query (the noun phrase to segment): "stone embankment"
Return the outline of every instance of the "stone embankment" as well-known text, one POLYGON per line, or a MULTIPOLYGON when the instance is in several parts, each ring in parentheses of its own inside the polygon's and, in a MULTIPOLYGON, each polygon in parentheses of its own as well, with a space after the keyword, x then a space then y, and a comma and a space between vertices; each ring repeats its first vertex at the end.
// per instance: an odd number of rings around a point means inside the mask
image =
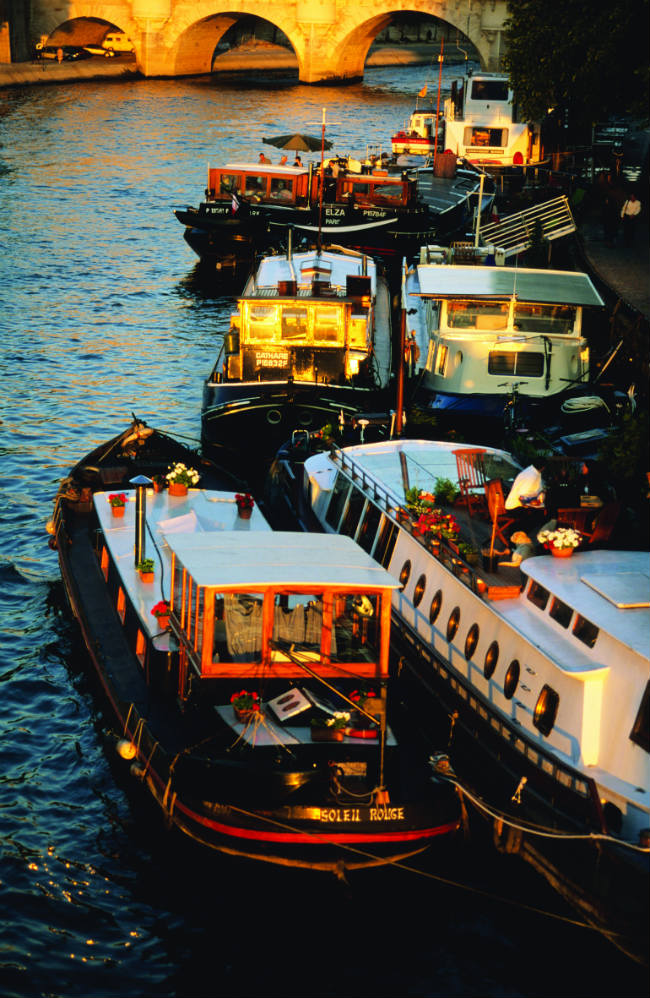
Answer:
MULTIPOLYGON (((125 77, 139 77, 132 55, 108 59, 97 56, 86 60, 57 63, 54 59, 22 63, 0 64, 0 86, 43 85, 90 79, 107 79, 125 77)), ((297 70, 297 60, 292 50, 268 43, 258 42, 251 44, 246 44, 217 55, 213 70, 216 74, 252 71, 266 71, 297 70)), ((367 67, 437 64, 438 46, 429 44, 396 46, 380 46, 371 51, 366 62, 367 67)), ((459 55, 456 60, 453 56, 445 59, 446 64, 451 65, 455 61, 460 63, 465 60, 459 55)))

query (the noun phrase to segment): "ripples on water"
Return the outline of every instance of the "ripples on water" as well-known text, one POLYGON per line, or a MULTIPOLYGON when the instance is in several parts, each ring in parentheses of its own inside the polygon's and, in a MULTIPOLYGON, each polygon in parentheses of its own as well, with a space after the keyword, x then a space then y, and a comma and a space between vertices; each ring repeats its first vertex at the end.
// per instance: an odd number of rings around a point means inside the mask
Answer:
MULTIPOLYGON (((319 134, 323 106, 327 109, 327 134, 339 152, 364 152, 368 143, 388 149, 391 132, 405 121, 427 72, 424 68, 370 70, 363 84, 345 88, 307 87, 272 80, 246 85, 193 80, 91 83, 0 92, 0 312, 3 389, 0 407, 2 486, 0 493, 0 723, 1 727, 0 816, 3 923, 0 941, 0 990, 3 995, 435 995, 642 994, 636 972, 590 933, 394 870, 352 877, 348 886, 327 878, 263 869, 195 852, 161 832, 157 819, 127 798, 129 783, 109 746, 110 728, 92 697, 75 631, 66 615, 56 556, 47 546, 45 526, 59 479, 83 454, 127 425, 132 412, 174 433, 198 440, 202 381, 212 365, 239 286, 203 279, 170 207, 198 200, 205 185, 207 165, 243 157, 258 159, 262 136, 296 129, 319 134)), ((510 861, 471 853, 437 870, 453 879, 467 867, 478 884, 562 911, 560 904, 510 861)))

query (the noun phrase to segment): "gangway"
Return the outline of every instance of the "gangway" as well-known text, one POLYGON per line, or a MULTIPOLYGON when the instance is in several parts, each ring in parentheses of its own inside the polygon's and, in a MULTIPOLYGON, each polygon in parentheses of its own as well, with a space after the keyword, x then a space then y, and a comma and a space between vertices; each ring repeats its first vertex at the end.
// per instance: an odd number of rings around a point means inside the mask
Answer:
POLYGON ((501 250, 506 258, 530 248, 537 223, 541 223, 541 236, 549 242, 576 231, 576 225, 566 196, 561 196, 500 219, 498 222, 483 223, 480 227, 480 237, 482 245, 492 245, 501 250))

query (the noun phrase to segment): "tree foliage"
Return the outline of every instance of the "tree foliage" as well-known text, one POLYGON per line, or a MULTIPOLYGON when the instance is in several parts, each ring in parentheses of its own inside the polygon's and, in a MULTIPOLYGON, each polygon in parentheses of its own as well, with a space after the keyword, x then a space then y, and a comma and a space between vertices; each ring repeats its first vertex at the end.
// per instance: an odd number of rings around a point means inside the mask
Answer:
POLYGON ((638 116, 647 121, 648 109, 648 0, 612 0, 604 5, 583 0, 567 0, 551 3, 546 0, 509 0, 509 15, 506 25, 506 56, 504 61, 522 110, 529 118, 539 120, 551 109, 566 109, 572 122, 578 125, 589 125, 613 114, 638 116))

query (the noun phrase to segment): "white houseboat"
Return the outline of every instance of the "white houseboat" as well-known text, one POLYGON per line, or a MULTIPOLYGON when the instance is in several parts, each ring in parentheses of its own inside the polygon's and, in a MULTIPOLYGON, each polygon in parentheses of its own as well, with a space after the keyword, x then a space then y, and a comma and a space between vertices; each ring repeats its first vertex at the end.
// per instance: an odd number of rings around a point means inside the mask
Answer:
MULTIPOLYGON (((405 698, 425 726, 439 705, 448 714, 453 779, 479 814, 492 823, 496 845, 531 862, 585 917, 634 958, 647 960, 650 821, 650 554, 646 551, 579 550, 567 559, 545 553, 499 569, 496 575, 467 564, 460 544, 438 543, 408 515, 406 487, 434 495, 442 478, 461 485, 455 444, 413 440, 392 440, 292 458, 286 451, 286 478, 280 460, 274 470, 303 529, 346 534, 401 582, 392 599, 396 650, 401 649, 401 675, 411 692, 405 698)), ((505 453, 482 447, 480 462, 487 479, 500 481, 506 490, 518 469, 505 453)), ((465 541, 492 527, 475 513, 464 521, 465 541)))
POLYGON ((468 263, 445 263, 449 252, 440 247, 422 247, 418 262, 405 266, 403 277, 403 298, 408 334, 417 347, 418 363, 423 372, 418 403, 425 409, 472 417, 501 419, 516 385, 522 418, 533 415, 539 427, 565 419, 567 433, 584 413, 584 407, 561 405, 578 394, 588 396, 589 348, 583 326, 585 308, 603 308, 603 301, 588 276, 584 273, 468 263))

